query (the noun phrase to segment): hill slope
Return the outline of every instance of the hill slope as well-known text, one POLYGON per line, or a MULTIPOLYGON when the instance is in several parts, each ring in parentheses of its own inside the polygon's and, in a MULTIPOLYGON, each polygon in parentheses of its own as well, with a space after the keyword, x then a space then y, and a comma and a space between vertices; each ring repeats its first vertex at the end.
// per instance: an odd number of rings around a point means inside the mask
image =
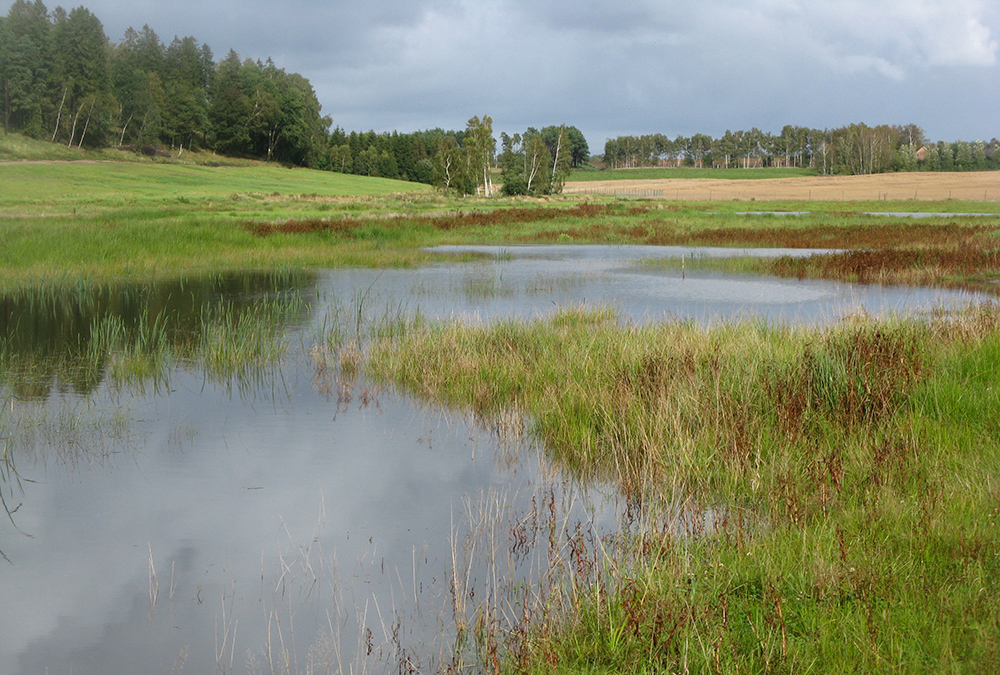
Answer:
POLYGON ((0 204, 13 205, 21 203, 44 202, 51 205, 69 201, 76 203, 121 199, 130 204, 174 198, 183 199, 217 199, 235 195, 275 195, 366 196, 429 190, 429 186, 401 181, 295 168, 289 170, 278 165, 200 154, 185 153, 182 158, 152 159, 119 150, 87 151, 35 140, 16 134, 0 135, 0 204))

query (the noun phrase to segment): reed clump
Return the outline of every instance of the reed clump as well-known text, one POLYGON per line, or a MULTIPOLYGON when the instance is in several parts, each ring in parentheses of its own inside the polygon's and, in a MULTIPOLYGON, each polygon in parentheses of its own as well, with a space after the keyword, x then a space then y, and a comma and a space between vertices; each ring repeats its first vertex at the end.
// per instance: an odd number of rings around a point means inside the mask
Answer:
MULTIPOLYGON (((610 482, 642 513, 642 526, 621 528, 612 535, 588 534, 585 556, 571 531, 550 542, 562 559, 522 595, 525 611, 502 613, 485 603, 473 633, 484 667, 514 672, 589 671, 791 672, 991 671, 1000 663, 1000 489, 1000 397, 990 375, 1000 371, 1000 308, 988 305, 957 315, 883 319, 853 317, 826 328, 781 327, 751 322, 703 328, 690 324, 622 325, 607 311, 565 310, 547 319, 474 326, 453 322, 417 326, 371 346, 367 371, 424 398, 494 416, 520 410, 557 467, 581 480, 610 482)), ((510 536, 512 556, 547 531, 539 525, 536 535, 510 536)))

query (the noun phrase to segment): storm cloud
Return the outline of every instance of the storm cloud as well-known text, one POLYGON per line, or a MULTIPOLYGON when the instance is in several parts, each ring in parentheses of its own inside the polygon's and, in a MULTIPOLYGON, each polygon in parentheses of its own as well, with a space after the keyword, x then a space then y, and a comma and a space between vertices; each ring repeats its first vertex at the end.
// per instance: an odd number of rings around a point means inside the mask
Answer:
POLYGON ((777 133, 785 123, 826 129, 855 122, 921 125, 932 140, 977 140, 998 136, 1000 100, 1000 4, 979 0, 706 0, 696 3, 678 0, 630 2, 550 0, 384 0, 366 3, 316 0, 194 2, 190 0, 121 2, 114 0, 92 0, 85 5, 100 18, 111 41, 120 41, 126 28, 149 24, 166 44, 176 36, 192 36, 211 47, 219 60, 232 48, 244 58, 273 59, 278 66, 309 78, 325 112, 345 130, 408 131, 437 127, 462 128, 469 116, 491 114, 496 131, 565 123, 581 128, 596 153, 609 136, 647 133, 720 135, 727 129, 759 128, 777 133))

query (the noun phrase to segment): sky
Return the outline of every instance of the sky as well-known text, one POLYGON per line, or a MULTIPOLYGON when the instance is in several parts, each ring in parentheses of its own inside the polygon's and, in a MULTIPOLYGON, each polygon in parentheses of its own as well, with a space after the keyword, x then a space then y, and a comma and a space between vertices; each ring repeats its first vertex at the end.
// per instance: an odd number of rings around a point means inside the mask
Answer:
POLYGON ((491 115, 496 134, 555 124, 575 125, 585 134, 592 152, 602 152, 606 138, 659 132, 672 136, 757 128, 777 134, 785 124, 824 129, 852 124, 918 124, 930 140, 986 140, 1000 136, 1000 2, 993 0, 457 0, 88 0, 84 5, 100 18, 111 41, 121 41, 126 27, 147 24, 166 42, 189 35, 210 46, 219 61, 233 48, 242 58, 267 59, 310 80, 326 115, 345 130, 408 131, 432 128, 461 129, 472 116, 491 115))

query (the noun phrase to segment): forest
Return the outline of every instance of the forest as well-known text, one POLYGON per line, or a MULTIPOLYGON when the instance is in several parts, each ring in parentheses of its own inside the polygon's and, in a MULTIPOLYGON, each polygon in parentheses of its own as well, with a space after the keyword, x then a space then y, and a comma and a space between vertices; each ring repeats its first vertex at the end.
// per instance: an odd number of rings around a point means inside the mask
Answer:
POLYGON ((129 146, 151 153, 164 147, 181 154, 185 149, 206 149, 229 155, 253 157, 316 167, 325 153, 329 119, 321 116, 320 105, 310 84, 304 77, 280 69, 271 61, 243 60, 233 51, 217 64, 210 48, 191 37, 175 38, 165 46, 150 26, 127 30, 121 43, 111 44, 98 17, 82 6, 67 12, 60 7, 50 12, 41 1, 16 0, 0 23, 0 89, 4 130, 71 146, 95 148, 129 146))

